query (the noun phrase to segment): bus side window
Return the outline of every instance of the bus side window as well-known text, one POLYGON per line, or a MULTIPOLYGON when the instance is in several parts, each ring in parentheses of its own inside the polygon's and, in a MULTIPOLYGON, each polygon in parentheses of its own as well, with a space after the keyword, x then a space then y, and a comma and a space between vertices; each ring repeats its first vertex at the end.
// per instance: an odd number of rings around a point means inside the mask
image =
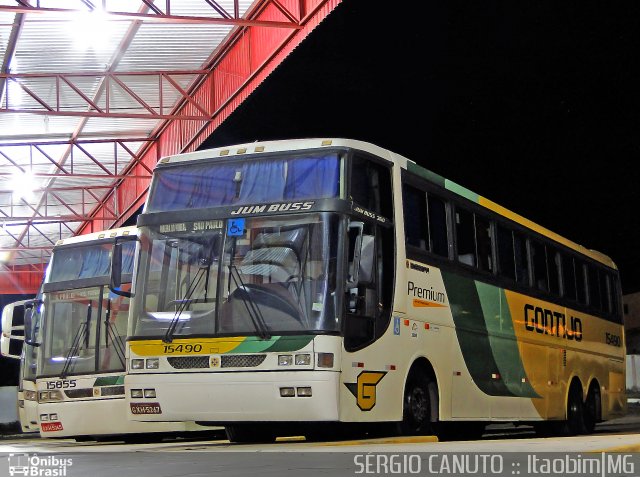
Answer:
POLYGON ((460 263, 476 267, 475 250, 474 223, 474 218, 472 213, 456 206, 455 214, 456 246, 457 258, 460 263))
POLYGON ((561 280, 560 273, 560 255, 558 251, 549 246, 546 247, 547 257, 547 265, 549 281, 549 291, 555 295, 560 296, 560 284, 561 280))
POLYGON ((494 267, 493 263, 491 238, 492 234, 491 225, 490 221, 485 218, 475 214, 475 230, 476 240, 477 260, 479 268, 484 271, 493 272, 494 267))
POLYGON ((515 258, 513 236, 512 232, 501 225, 497 225, 497 243, 498 263, 500 274, 504 277, 514 280, 516 279, 515 258))
POLYGON ((561 260, 562 264, 561 264, 563 280, 563 296, 568 299, 572 301, 576 301, 576 275, 574 265, 574 261, 572 257, 561 254, 561 260))
POLYGON ((586 283, 585 266, 583 262, 575 260, 576 279, 577 299, 580 304, 586 305, 587 303, 586 283))
POLYGON ((429 224, 426 205, 426 193, 405 184, 403 186, 403 198, 404 220, 406 244, 425 250, 429 250, 429 224))
POLYGON ((529 286, 529 269, 525 237, 521 233, 514 232, 513 234, 515 258, 516 274, 516 281, 521 284, 529 286))
POLYGON ((537 241, 530 240, 531 262, 532 263, 533 279, 534 288, 544 291, 548 291, 547 265, 546 260, 545 247, 537 241))
POLYGON ((590 265, 587 266, 588 272, 587 279, 589 295, 589 305, 596 310, 600 310, 602 303, 600 293, 599 275, 597 269, 590 265))
POLYGON ((429 236, 430 250, 435 254, 447 258, 449 257, 449 245, 446 214, 446 201, 435 195, 429 192, 428 197, 428 215, 430 238, 429 236))

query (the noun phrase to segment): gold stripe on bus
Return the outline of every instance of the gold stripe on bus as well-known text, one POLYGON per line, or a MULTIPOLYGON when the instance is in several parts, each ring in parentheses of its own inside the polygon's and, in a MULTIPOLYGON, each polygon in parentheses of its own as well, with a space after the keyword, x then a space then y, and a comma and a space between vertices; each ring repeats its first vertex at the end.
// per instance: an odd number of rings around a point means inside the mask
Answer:
POLYGON ((479 204, 513 221, 574 250, 591 258, 613 269, 617 269, 615 263, 607 256, 599 252, 588 249, 549 230, 521 216, 490 200, 483 197, 479 197, 479 204))
POLYGON ((446 305, 438 303, 417 299, 413 299, 413 307, 446 307, 446 305))
POLYGON ((138 356, 188 355, 197 355, 220 354, 226 353, 236 348, 246 340, 246 337, 229 337, 225 338, 203 338, 181 339, 175 339, 170 343, 166 343, 161 340, 130 341, 130 348, 133 353, 138 356))

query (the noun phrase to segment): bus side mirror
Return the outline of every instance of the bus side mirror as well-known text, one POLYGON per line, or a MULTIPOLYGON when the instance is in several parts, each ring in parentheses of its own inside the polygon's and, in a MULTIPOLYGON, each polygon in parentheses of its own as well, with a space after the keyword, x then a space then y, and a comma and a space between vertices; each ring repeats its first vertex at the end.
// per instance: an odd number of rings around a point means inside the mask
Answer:
POLYGON ((111 270, 109 287, 110 291, 117 295, 129 298, 133 297, 134 295, 133 291, 129 292, 121 289, 122 284, 123 266, 123 241, 137 240, 137 237, 125 236, 116 237, 112 248, 111 261, 111 270))
POLYGON ((362 242, 364 223, 362 222, 351 222, 348 229, 349 255, 349 262, 348 277, 345 286, 345 291, 348 291, 358 286, 359 281, 360 265, 360 260, 362 248, 362 242))
POLYGON ((372 235, 363 235, 361 239, 361 246, 358 279, 358 285, 369 285, 373 280, 375 253, 375 237, 372 235))
POLYGON ((25 344, 35 347, 39 347, 40 343, 35 342, 35 327, 38 325, 34 318, 37 314, 37 308, 43 304, 42 300, 36 298, 36 299, 25 301, 24 318, 24 328, 25 344))

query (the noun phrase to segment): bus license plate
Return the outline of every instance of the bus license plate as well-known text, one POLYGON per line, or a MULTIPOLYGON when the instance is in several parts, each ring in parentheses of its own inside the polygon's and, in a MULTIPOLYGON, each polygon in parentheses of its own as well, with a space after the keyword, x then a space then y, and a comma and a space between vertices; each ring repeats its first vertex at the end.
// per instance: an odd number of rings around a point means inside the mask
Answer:
POLYGON ((62 431, 63 427, 62 423, 58 422, 50 422, 48 423, 44 422, 40 424, 41 431, 45 432, 62 431))
POLYGON ((159 403, 130 403, 130 407, 132 414, 162 414, 161 408, 159 403))

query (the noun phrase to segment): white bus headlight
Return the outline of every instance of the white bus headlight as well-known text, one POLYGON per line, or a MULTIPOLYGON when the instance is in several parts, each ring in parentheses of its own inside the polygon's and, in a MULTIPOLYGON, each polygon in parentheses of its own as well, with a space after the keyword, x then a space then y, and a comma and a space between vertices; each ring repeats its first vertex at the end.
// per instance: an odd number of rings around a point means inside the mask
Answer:
POLYGON ((143 398, 143 390, 141 389, 131 389, 131 397, 135 399, 142 398, 143 398))
POLYGON ((50 420, 53 421, 57 421, 58 419, 58 414, 56 413, 52 413, 54 414, 50 414, 50 420))
POLYGON ((43 421, 48 421, 49 419, 49 415, 47 414, 42 414, 40 415, 40 419, 41 423, 43 421))
POLYGON ((49 392, 47 391, 42 391, 44 392, 40 392, 38 396, 38 401, 41 402, 45 402, 49 400, 49 392))
POLYGON ((309 365, 311 360, 311 355, 309 354, 296 354, 295 357, 295 364, 298 365, 309 365))
POLYGON ((63 396, 62 392, 58 390, 53 390, 55 391, 49 391, 49 401, 61 401, 63 400, 63 396))
POLYGON ((34 401, 38 400, 37 399, 37 394, 35 391, 27 390, 29 391, 24 391, 24 396, 25 400, 34 401))
POLYGON ((293 364, 293 356, 291 355, 279 355, 278 358, 278 365, 281 366, 289 366, 293 364))
POLYGON ((144 359, 132 359, 131 362, 131 369, 144 369, 144 359))
POLYGON ((310 387, 297 387, 297 396, 300 397, 311 397, 312 395, 312 388, 310 387))
POLYGON ((284 387, 280 388, 280 396, 283 397, 294 397, 295 395, 295 389, 292 387, 284 387))
POLYGON ((158 369, 159 367, 159 359, 157 358, 146 359, 146 368, 149 369, 158 369))
POLYGON ((144 397, 147 398, 156 398, 156 390, 152 388, 153 389, 144 389, 144 397))

